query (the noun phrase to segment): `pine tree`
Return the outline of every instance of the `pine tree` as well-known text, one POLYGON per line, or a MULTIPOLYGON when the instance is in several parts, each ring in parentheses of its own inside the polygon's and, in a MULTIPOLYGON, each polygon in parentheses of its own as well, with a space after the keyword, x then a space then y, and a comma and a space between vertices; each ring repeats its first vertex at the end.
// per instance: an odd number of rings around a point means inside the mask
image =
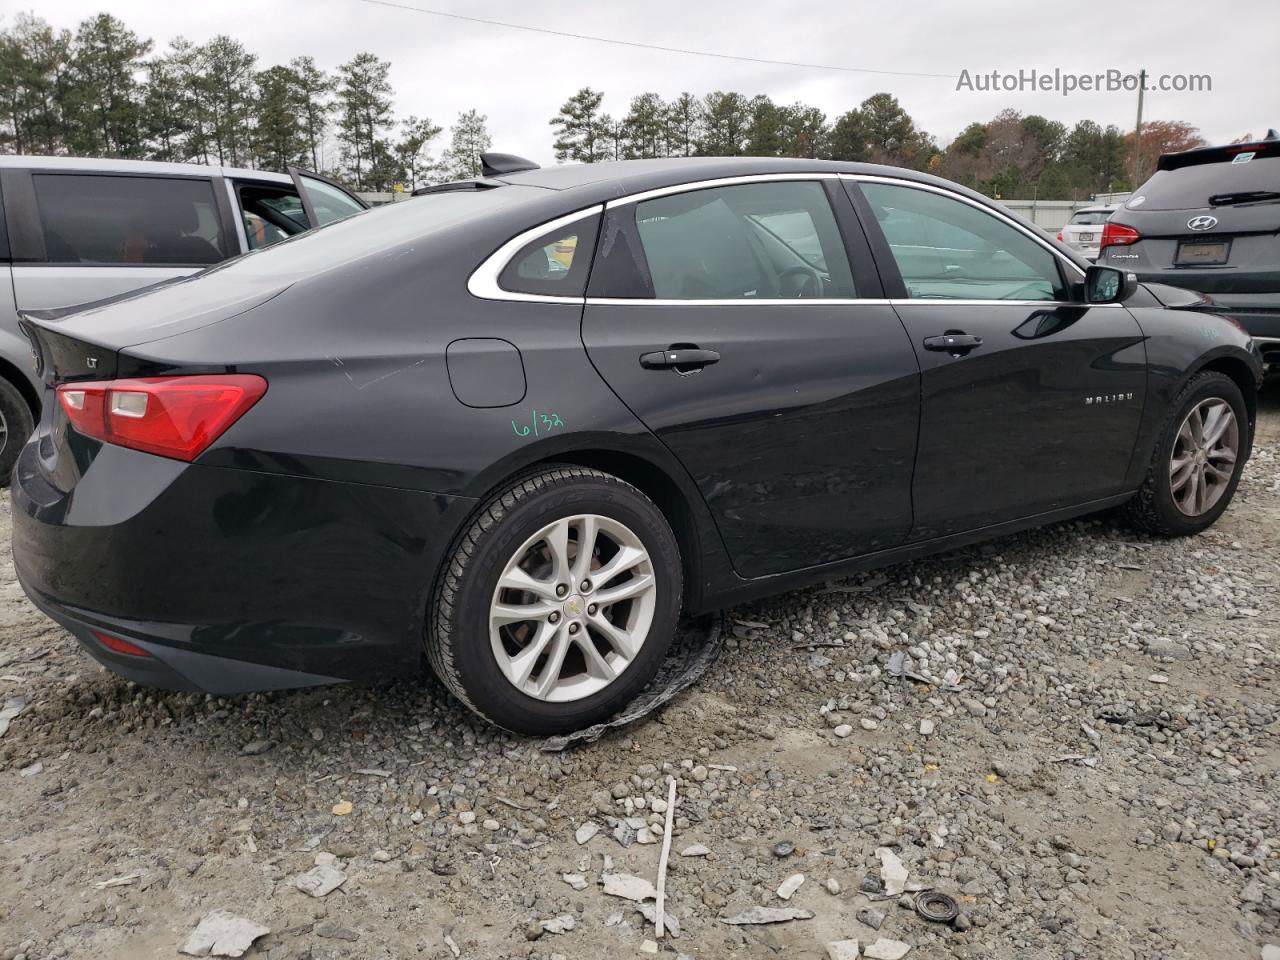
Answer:
POLYGON ((442 160, 442 167, 448 180, 461 180, 479 177, 481 173, 481 162, 480 155, 491 147, 491 139, 486 126, 487 117, 473 109, 460 114, 456 123, 451 129, 451 143, 442 160))
POLYGON ((134 77, 142 68, 142 59, 151 49, 151 41, 140 38, 121 21, 110 14, 100 14, 80 24, 72 44, 71 81, 67 96, 69 118, 68 145, 74 152, 88 156, 139 157, 143 151, 140 121, 142 96, 134 77))
POLYGON ((429 145, 442 131, 441 127, 432 123, 429 119, 411 116, 402 123, 403 129, 402 136, 393 149, 399 169, 398 178, 407 181, 408 189, 413 190, 418 186, 419 182, 429 180, 436 168, 436 164, 430 157, 429 145))
POLYGON ((358 189, 371 189, 389 174, 391 151, 383 135, 392 123, 392 89, 388 79, 391 64, 365 51, 339 67, 338 96, 338 137, 343 146, 348 169, 358 189))
POLYGON ((282 172, 289 166, 301 162, 308 150, 308 143, 304 126, 302 105, 299 101, 299 78, 291 68, 279 64, 257 74, 256 80, 257 98, 257 120, 254 132, 254 158, 257 166, 282 172))
POLYGON ((666 151, 668 156, 692 156, 696 151, 696 136, 701 117, 701 107, 698 101, 692 94, 684 92, 668 105, 665 121, 667 146, 666 151))
POLYGON ((739 156, 744 152, 751 112, 749 101, 740 93, 716 91, 705 96, 702 105, 702 116, 697 152, 705 156, 739 156))
POLYGON ((239 166, 248 161, 253 120, 254 70, 256 55, 249 53, 241 42, 220 34, 200 48, 204 71, 201 87, 211 120, 210 135, 218 163, 239 166))
POLYGON ((609 152, 602 136, 600 110, 604 94, 585 86, 566 101, 561 107, 557 116, 550 120, 550 125, 558 130, 554 146, 556 159, 562 162, 567 160, 587 163, 605 159, 609 152))
POLYGON ((664 156, 666 152, 666 105, 657 93, 644 93, 633 98, 623 125, 626 139, 623 154, 626 158, 654 158, 664 156))
POLYGON ((294 58, 290 63, 297 85, 295 96, 302 112, 302 122, 309 152, 311 169, 319 171, 321 166, 320 149, 334 106, 332 99, 334 81, 322 70, 317 67, 313 58, 308 56, 294 58))
POLYGON ((70 57, 71 35, 68 31, 55 31, 43 19, 20 12, 11 31, 0 34, 0 109, 3 113, 4 128, 0 128, 0 145, 7 144, 16 152, 60 153, 65 150, 66 106, 70 83, 70 57))

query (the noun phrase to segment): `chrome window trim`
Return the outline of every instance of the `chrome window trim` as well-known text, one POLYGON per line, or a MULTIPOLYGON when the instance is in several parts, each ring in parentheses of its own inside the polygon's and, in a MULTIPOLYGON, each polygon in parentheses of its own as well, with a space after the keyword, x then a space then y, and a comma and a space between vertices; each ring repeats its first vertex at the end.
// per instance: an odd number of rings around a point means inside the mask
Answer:
POLYGON ((593 215, 599 216, 604 211, 604 204, 597 204, 538 225, 517 235, 506 242, 490 255, 473 271, 468 280, 467 289, 471 295, 481 299, 522 302, 569 303, 584 304, 587 299, 582 296, 561 296, 523 293, 502 289, 498 282, 499 276, 510 260, 523 247, 543 235, 567 226, 593 215))
POLYGON ((610 200, 604 205, 609 209, 676 194, 724 187, 759 183, 778 182, 815 181, 837 179, 841 176, 838 172, 816 173, 786 173, 747 175, 698 181, 654 189, 610 200))
POLYGON ((759 299, 753 298, 699 299, 607 298, 587 297, 585 303, 592 306, 750 306, 864 306, 868 305, 909 306, 933 305, 1006 306, 1039 307, 1043 308, 1084 307, 1091 309, 1122 307, 1120 303, 1086 304, 1068 301, 926 298, 831 298, 759 299))
POLYGON ((860 182, 883 183, 889 185, 911 188, 942 195, 968 204, 991 216, 997 218, 1042 246, 1049 252, 1083 277, 1086 272, 1054 245, 1045 237, 1039 236, 1011 217, 998 210, 949 189, 907 179, 873 174, 840 174, 839 178, 860 182))
MULTIPOLYGON (((587 216, 652 199, 705 189, 758 183, 839 180, 879 183, 931 192, 963 202, 1006 224, 1038 244, 1082 278, 1084 270, 1050 242, 1003 212, 948 188, 892 176, 831 171, 763 174, 716 178, 672 185, 628 195, 590 206, 524 231, 506 242, 480 264, 468 279, 467 290, 479 299, 520 302, 666 306, 695 304, 720 306, 753 303, 763 305, 853 305, 883 303, 898 305, 926 302, 961 304, 999 305, 1081 306, 1071 301, 1013 301, 1009 300, 925 298, 887 299, 759 299, 695 300, 624 298, 600 298, 522 293, 501 289, 497 279, 515 253, 542 234, 567 226, 587 216)), ((1115 303, 1090 306, 1121 306, 1115 303)))

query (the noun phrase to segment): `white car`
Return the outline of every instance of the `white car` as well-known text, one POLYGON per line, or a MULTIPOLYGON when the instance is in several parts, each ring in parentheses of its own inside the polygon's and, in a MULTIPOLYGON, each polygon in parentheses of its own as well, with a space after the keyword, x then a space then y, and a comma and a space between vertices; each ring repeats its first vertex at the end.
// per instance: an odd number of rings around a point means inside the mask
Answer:
POLYGON ((1096 260, 1099 255, 1099 246, 1103 226, 1118 206, 1114 204, 1082 208, 1074 213, 1068 223, 1058 232, 1057 239, 1073 249, 1090 261, 1096 260))

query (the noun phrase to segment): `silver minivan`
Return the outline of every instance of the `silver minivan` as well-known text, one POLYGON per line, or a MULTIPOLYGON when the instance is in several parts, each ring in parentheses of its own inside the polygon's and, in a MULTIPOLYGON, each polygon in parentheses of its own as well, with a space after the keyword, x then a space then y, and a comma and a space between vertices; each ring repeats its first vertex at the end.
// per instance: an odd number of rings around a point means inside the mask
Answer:
POLYGON ((18 311, 55 309, 117 296, 151 284, 191 274, 211 265, 355 213, 366 205, 338 184, 311 172, 293 169, 287 174, 175 163, 53 157, 0 156, 0 483, 6 483, 14 461, 39 415, 40 393, 31 361, 31 347, 18 326, 18 311))

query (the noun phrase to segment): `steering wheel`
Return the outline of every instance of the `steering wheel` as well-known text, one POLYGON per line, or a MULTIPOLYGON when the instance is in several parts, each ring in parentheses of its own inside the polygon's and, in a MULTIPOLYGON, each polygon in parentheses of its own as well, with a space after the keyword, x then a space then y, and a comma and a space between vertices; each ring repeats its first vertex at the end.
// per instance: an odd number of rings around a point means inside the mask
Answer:
POLYGON ((784 286, 786 280, 794 275, 802 278, 796 289, 795 298, 820 297, 822 292, 822 278, 820 272, 813 267, 797 265, 784 269, 778 276, 780 290, 784 286))

